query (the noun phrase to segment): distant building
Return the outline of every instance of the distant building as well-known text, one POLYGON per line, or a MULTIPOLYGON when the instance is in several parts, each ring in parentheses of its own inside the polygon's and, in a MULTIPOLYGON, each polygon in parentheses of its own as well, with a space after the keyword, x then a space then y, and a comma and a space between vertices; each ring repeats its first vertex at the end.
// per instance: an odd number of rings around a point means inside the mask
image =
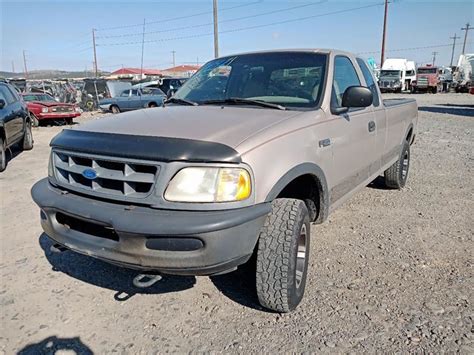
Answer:
POLYGON ((163 69, 161 72, 163 76, 176 77, 183 77, 181 78, 193 76, 192 75, 201 68, 199 65, 180 65, 171 68, 163 69))
POLYGON ((143 71, 139 68, 121 68, 121 69, 114 71, 106 78, 111 79, 123 79, 140 80, 149 77, 162 77, 163 75, 162 71, 155 69, 143 69, 143 71))

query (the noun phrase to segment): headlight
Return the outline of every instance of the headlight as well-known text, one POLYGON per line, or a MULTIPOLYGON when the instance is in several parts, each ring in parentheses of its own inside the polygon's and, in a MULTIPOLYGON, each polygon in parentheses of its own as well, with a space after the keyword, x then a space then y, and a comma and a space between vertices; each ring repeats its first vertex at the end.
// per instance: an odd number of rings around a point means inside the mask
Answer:
POLYGON ((80 107, 75 107, 75 111, 80 113, 81 111, 80 107))
POLYGON ((42 113, 46 113, 50 110, 46 107, 43 107, 42 109, 42 113))
POLYGON ((53 164, 53 153, 51 152, 50 154, 48 166, 48 176, 50 177, 54 177, 53 164))
POLYGON ((167 188, 164 196, 166 200, 176 202, 196 202, 200 203, 211 202, 224 202, 239 201, 247 199, 251 193, 251 186, 250 175, 245 169, 239 168, 217 168, 189 167, 181 170, 172 178, 167 188))

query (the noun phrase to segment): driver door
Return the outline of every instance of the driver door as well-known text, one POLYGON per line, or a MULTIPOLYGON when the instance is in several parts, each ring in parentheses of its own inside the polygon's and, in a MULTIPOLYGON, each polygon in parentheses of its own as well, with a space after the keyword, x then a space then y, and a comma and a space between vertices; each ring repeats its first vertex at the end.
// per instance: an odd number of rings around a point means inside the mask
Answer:
MULTIPOLYGON (((370 175, 371 166, 377 162, 376 143, 376 127, 373 106, 365 108, 351 108, 348 112, 341 114, 332 114, 331 125, 331 134, 330 141, 333 153, 333 168, 331 194, 331 204, 336 202, 340 203, 353 191, 363 183, 367 181, 370 175)), ((355 65, 349 57, 339 55, 334 58, 334 74, 332 86, 331 110, 341 107, 343 95, 346 89, 351 86, 361 86, 361 81, 355 65)))

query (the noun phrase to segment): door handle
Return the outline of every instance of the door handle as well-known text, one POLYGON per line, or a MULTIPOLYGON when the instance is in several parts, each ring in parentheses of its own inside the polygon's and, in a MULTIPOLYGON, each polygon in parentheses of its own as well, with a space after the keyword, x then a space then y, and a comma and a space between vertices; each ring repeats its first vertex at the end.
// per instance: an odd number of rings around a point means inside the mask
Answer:
POLYGON ((376 125, 374 121, 370 121, 368 124, 368 131, 371 132, 375 131, 376 127, 376 125))
POLYGON ((328 138, 326 139, 320 140, 319 143, 319 147, 326 147, 330 145, 331 144, 331 140, 328 138))

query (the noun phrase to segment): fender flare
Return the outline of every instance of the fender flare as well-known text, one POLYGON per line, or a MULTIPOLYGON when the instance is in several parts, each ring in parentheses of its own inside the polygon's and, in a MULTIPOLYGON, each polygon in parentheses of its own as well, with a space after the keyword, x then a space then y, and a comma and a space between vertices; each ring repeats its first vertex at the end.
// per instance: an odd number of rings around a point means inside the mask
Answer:
POLYGON ((413 123, 410 123, 408 127, 405 132, 405 133, 403 137, 402 144, 403 145, 406 140, 407 137, 410 130, 413 130, 412 135, 411 135, 409 144, 411 145, 413 143, 413 139, 415 134, 414 130, 414 126, 413 123))
POLYGON ((325 175, 322 169, 316 164, 307 162, 298 165, 294 167, 287 172, 280 178, 267 195, 265 202, 271 202, 276 198, 291 181, 301 176, 310 174, 316 177, 319 182, 318 187, 319 191, 319 206, 320 208, 316 223, 321 223, 326 220, 329 214, 329 191, 325 175))

